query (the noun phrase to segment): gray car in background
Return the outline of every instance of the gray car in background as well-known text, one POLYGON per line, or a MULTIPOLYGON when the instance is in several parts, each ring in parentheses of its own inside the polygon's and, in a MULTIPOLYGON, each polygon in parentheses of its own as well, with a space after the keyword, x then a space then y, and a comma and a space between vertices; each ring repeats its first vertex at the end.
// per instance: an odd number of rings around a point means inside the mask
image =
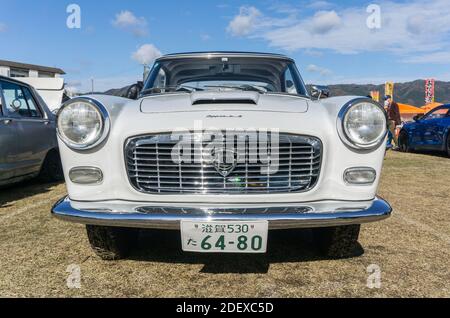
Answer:
POLYGON ((63 178, 56 137, 56 117, 48 108, 34 88, 27 84, 7 77, 0 76, 0 186, 10 184, 39 176, 45 182, 57 181, 63 178))

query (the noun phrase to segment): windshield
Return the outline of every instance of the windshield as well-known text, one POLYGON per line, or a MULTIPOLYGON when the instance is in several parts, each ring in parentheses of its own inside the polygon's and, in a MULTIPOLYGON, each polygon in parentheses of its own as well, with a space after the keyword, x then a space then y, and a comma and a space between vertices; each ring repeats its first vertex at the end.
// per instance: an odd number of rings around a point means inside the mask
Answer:
POLYGON ((172 93, 177 92, 214 91, 253 91, 261 93, 278 93, 298 95, 307 95, 307 91, 294 63, 284 59, 245 57, 228 58, 224 57, 204 58, 175 58, 156 62, 152 69, 142 92, 143 95, 172 93))

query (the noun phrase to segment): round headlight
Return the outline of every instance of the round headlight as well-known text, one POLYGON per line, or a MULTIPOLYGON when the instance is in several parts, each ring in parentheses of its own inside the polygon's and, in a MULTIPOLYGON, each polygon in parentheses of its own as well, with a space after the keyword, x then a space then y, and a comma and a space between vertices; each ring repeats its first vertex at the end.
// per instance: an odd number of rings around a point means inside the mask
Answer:
POLYGON ((367 99, 360 99, 348 103, 342 110, 339 116, 342 126, 341 128, 346 138, 350 143, 347 142, 350 146, 361 149, 371 149, 379 146, 386 136, 387 132, 387 123, 386 114, 383 108, 379 105, 367 99))
POLYGON ((91 99, 83 98, 79 98, 70 101, 62 107, 58 114, 57 126, 59 136, 69 147, 80 150, 93 148, 105 139, 109 129, 109 121, 106 109, 99 103, 91 99))

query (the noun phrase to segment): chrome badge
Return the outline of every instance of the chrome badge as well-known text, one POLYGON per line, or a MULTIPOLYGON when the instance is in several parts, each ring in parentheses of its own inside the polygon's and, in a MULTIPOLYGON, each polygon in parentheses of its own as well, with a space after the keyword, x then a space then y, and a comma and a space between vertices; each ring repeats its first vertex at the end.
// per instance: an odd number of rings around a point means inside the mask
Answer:
POLYGON ((222 148, 216 149, 212 152, 212 164, 218 173, 224 178, 229 176, 233 172, 237 165, 237 153, 233 150, 228 150, 222 148), (232 159, 230 163, 230 158, 232 159))

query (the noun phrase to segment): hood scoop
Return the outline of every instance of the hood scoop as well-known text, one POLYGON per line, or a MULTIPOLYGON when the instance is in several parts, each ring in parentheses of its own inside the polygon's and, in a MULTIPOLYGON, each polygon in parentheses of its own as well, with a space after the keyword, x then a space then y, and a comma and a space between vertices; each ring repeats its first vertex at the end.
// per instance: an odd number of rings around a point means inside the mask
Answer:
POLYGON ((191 101, 192 105, 217 105, 236 104, 257 105, 259 100, 260 94, 256 92, 195 92, 191 94, 191 101))
POLYGON ((211 105, 216 104, 220 105, 229 104, 240 104, 257 105, 255 101, 250 99, 204 99, 200 99, 192 103, 192 105, 211 105))

